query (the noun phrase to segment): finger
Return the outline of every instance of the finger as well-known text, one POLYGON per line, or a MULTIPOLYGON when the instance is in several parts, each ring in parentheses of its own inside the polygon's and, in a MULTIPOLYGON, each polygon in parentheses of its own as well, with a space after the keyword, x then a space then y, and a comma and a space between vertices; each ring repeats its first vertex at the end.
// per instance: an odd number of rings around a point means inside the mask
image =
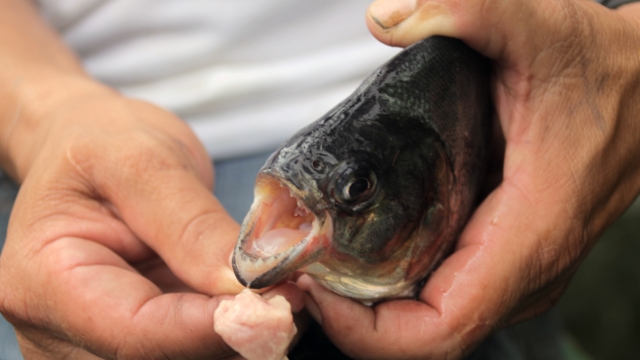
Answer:
POLYGON ((260 295, 267 300, 277 295, 284 297, 289 303, 291 307, 291 311, 294 313, 300 312, 304 307, 304 293, 293 283, 283 283, 260 295))
POLYGON ((446 329, 437 327, 440 315, 434 308, 423 303, 412 300, 397 300, 386 302, 370 307, 340 296, 326 289, 307 276, 303 276, 298 281, 299 286, 311 295, 307 300, 307 309, 314 319, 321 324, 328 337, 346 354, 357 359, 402 359, 427 358, 443 348, 454 358, 459 356, 459 348, 455 346, 455 339, 449 338, 446 329))
POLYGON ((195 291, 174 275, 164 261, 156 256, 148 260, 137 263, 133 266, 137 272, 150 281, 164 293, 174 292, 172 293, 185 292, 193 292, 195 291))
MULTIPOLYGON (((307 275, 303 275, 296 281, 299 287, 310 294, 311 298, 305 298, 306 308, 310 314, 318 323, 322 325, 327 335, 337 347, 350 356, 357 354, 364 355, 368 353, 361 353, 359 344, 370 343, 358 337, 364 335, 369 335, 369 330, 373 328, 374 318, 373 310, 363 305, 337 295, 322 287, 307 275), (360 327, 368 331, 358 331, 354 328, 360 327)), ((376 344, 376 339, 371 339, 371 344, 376 344)), ((375 352, 374 348, 371 352, 375 352)))
POLYGON ((390 0, 377 0, 370 5, 367 12, 366 21, 370 31, 378 40, 389 45, 405 47, 423 38, 433 35, 442 35, 454 37, 459 33, 458 26, 451 8, 446 4, 434 1, 427 3, 415 0, 394 1, 390 0))
POLYGON ((48 301, 30 309, 31 321, 53 330, 58 337, 72 344, 79 344, 87 350, 103 358, 221 358, 233 354, 213 330, 213 314, 218 305, 219 298, 212 299, 204 295, 184 293, 174 294, 164 294, 153 284, 141 276, 117 255, 105 247, 92 241, 76 238, 63 238, 49 244, 42 249, 36 266, 39 270, 37 279, 41 284, 32 295, 38 297, 46 297, 48 301))
POLYGON ((573 262, 588 250, 584 245, 583 225, 569 219, 575 219, 564 205, 570 200, 559 192, 549 197, 506 179, 482 204, 470 220, 460 238, 455 251, 432 275, 420 295, 420 299, 435 308, 442 315, 441 321, 460 341, 461 346, 476 344, 492 331, 510 322, 515 308, 531 295, 544 291, 543 300, 536 303, 539 308, 536 313, 546 310, 558 299, 560 292, 552 295, 546 288, 551 281, 559 279, 573 271, 573 262))
POLYGON ((480 52, 491 58, 498 58, 503 55, 507 45, 520 50, 520 56, 526 56, 537 53, 547 45, 543 43, 536 44, 536 41, 544 40, 545 36, 534 37, 528 36, 533 32, 549 31, 551 32, 566 31, 567 17, 572 15, 572 1, 548 1, 544 0, 530 1, 521 0, 511 1, 476 0, 465 1, 457 0, 377 0, 370 5, 366 17, 368 26, 372 34, 382 42, 396 46, 407 46, 421 39, 434 35, 450 36, 461 39, 480 52), (514 33, 514 26, 519 29, 514 33))
MULTIPOLYGON (((233 275, 229 260, 240 227, 227 213, 211 193, 210 185, 193 155, 188 142, 197 140, 188 136, 173 136, 147 129, 128 129, 114 134, 82 134, 66 151, 71 168, 86 182, 86 187, 95 192, 93 196, 102 198, 111 204, 116 213, 136 236, 158 253, 177 276, 192 288, 209 294, 238 293, 242 288, 233 275)), ((123 106, 122 112, 127 112, 127 107, 123 106)))

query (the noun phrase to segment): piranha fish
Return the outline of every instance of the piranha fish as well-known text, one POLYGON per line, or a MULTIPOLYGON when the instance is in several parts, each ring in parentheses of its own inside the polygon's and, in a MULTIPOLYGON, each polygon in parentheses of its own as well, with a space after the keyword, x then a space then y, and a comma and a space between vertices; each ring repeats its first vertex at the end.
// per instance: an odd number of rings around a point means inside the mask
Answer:
POLYGON ((239 281, 248 288, 264 288, 281 282, 297 271, 305 272, 324 286, 341 295, 369 303, 391 298, 412 296, 434 268, 451 250, 477 199, 479 184, 483 178, 490 116, 489 61, 458 40, 444 37, 430 37, 405 49, 369 76, 354 93, 317 121, 304 128, 284 143, 267 161, 257 176, 254 201, 244 221, 232 259, 233 269, 239 281))

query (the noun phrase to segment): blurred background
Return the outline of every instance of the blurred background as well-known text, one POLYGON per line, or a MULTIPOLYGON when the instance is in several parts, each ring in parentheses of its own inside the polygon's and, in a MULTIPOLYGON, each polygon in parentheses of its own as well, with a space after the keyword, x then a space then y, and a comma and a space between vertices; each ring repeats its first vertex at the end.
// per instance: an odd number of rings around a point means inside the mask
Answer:
POLYGON ((605 232, 582 265, 558 305, 569 332, 581 353, 577 358, 587 358, 600 360, 619 359, 640 359, 640 197, 614 225, 605 232))

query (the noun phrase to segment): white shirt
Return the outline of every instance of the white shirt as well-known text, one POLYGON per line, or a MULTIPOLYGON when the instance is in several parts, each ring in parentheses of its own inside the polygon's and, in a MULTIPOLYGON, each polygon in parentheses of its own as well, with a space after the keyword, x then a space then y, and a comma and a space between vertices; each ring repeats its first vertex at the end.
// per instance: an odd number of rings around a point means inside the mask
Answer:
POLYGON ((299 129, 318 118, 351 93, 368 74, 399 51, 380 44, 369 34, 364 21, 366 9, 371 0, 47 0, 37 0, 43 14, 81 58, 87 71, 97 79, 116 88, 124 94, 150 101, 175 113, 190 124, 213 158, 231 157, 272 149, 299 129))

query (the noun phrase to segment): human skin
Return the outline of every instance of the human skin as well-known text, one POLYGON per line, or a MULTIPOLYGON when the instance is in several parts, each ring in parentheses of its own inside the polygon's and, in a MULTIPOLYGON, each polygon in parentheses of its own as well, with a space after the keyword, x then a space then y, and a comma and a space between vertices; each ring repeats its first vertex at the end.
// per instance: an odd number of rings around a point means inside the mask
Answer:
POLYGON ((493 61, 493 98, 499 127, 506 145, 496 156, 503 160, 501 180, 475 212, 464 230, 454 251, 430 277, 418 300, 398 300, 367 307, 329 292, 307 276, 302 276, 297 283, 311 295, 306 300, 307 309, 341 350, 357 359, 455 359, 466 355, 493 331, 545 312, 558 300, 579 265, 600 235, 631 203, 640 191, 640 5, 627 5, 613 11, 590 1, 564 0, 425 0, 411 1, 381 0, 372 4, 367 13, 368 28, 381 42, 403 47, 430 35, 445 35, 459 38, 493 61))
MULTIPOLYGON (((10 220, 6 242, 0 260, 0 311, 15 327, 21 349, 26 359, 157 358, 225 358, 234 354, 213 330, 213 315, 219 301, 243 290, 230 268, 229 260, 239 229, 212 194, 213 170, 205 150, 188 127, 177 117, 148 103, 126 98, 85 74, 76 58, 43 22, 28 0, 0 0, 0 164, 21 186, 10 220)), ((294 285, 286 284, 270 292, 285 295, 295 311, 302 309, 302 294, 294 285)))

